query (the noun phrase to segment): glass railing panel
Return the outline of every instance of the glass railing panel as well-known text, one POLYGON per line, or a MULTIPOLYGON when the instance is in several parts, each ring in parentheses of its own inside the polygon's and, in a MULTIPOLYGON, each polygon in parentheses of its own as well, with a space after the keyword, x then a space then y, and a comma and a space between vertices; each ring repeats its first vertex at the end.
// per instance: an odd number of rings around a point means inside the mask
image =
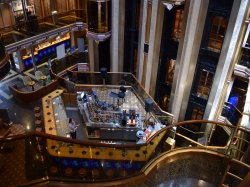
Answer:
POLYGON ((171 124, 173 121, 173 116, 170 114, 161 110, 159 106, 153 100, 146 92, 140 84, 131 73, 109 73, 103 76, 101 73, 95 73, 83 72, 81 73, 79 72, 75 74, 75 83, 81 84, 92 85, 96 85, 103 86, 103 87, 112 85, 119 86, 123 86, 122 85, 131 87, 134 93, 135 93, 142 103, 144 103, 146 99, 151 98, 153 102, 151 109, 151 113, 160 117, 164 125, 165 124, 171 124))
POLYGON ((78 57, 74 55, 69 55, 59 60, 57 60, 53 61, 51 68, 53 72, 57 74, 58 73, 59 73, 72 66, 78 63, 78 57))
POLYGON ((12 32, 4 33, 3 36, 3 41, 5 46, 11 44, 22 40, 27 38, 28 37, 27 35, 22 33, 18 31, 10 31, 12 32))

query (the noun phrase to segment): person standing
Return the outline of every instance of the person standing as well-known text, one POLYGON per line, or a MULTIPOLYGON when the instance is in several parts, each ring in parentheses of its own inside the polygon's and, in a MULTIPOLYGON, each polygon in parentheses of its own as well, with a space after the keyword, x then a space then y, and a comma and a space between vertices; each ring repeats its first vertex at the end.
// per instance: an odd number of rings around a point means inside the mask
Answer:
POLYGON ((72 139, 76 139, 76 131, 79 125, 76 125, 75 121, 71 118, 69 118, 69 121, 68 126, 70 131, 70 135, 72 139))
POLYGON ((49 58, 48 61, 48 66, 50 70, 52 65, 51 62, 51 58, 49 58))

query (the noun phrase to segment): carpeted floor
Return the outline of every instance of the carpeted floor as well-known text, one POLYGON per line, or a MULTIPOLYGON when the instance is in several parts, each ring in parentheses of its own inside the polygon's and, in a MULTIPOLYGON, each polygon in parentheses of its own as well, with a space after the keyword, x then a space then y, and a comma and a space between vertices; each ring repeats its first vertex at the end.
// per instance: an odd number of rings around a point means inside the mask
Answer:
MULTIPOLYGON (((12 186, 16 186, 23 183, 27 182, 25 174, 25 144, 24 140, 18 140, 20 141, 9 142, 1 145, 0 160, 1 164, 0 173, 0 186, 5 186, 3 187, 12 186)), ((11 128, 11 134, 21 134, 25 132, 25 130, 23 126, 18 124, 16 124, 9 128, 11 128)))

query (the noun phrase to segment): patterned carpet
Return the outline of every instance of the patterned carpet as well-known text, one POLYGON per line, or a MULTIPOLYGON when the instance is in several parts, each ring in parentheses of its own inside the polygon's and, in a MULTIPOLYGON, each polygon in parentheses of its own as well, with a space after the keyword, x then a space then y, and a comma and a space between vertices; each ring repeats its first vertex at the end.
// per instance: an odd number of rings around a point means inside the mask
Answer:
MULTIPOLYGON (((1 145, 0 160, 0 186, 5 186, 3 187, 12 186, 16 186, 23 183, 27 182, 25 174, 25 140, 18 140, 20 141, 9 142, 1 145)), ((21 134, 25 132, 24 126, 17 124, 10 126, 11 130, 11 134, 21 134)))

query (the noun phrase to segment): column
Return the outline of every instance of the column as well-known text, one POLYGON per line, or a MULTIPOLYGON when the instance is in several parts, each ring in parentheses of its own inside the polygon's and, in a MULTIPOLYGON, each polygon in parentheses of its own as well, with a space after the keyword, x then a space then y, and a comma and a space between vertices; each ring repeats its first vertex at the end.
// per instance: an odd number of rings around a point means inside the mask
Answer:
POLYGON ((125 16, 125 0, 120 0, 118 1, 112 1, 112 29, 111 48, 111 71, 114 72, 123 72, 124 51, 124 36, 125 16))
MULTIPOLYGON (((101 2, 97 2, 98 6, 98 32, 100 28, 102 30, 102 26, 101 15, 101 2)), ((104 31, 100 31, 102 32, 104 31)))
POLYGON ((172 87, 170 99, 170 111, 174 116, 177 121, 181 121, 184 120, 186 110, 188 103, 189 96, 191 89, 198 56, 206 17, 209 0, 195 1, 197 0, 186 0, 185 3, 183 26, 183 31, 182 35, 180 39, 179 45, 176 62, 175 69, 174 77, 172 87))
POLYGON ((99 71, 99 51, 98 46, 99 42, 97 42, 94 40, 90 38, 88 38, 88 49, 89 61, 89 65, 90 71, 99 71))
POLYGON ((239 58, 241 49, 241 45, 243 41, 243 33, 245 33, 246 27, 245 21, 247 18, 248 12, 248 8, 250 4, 250 0, 244 0, 240 1, 234 1, 228 25, 226 34, 221 52, 214 79, 209 98, 203 119, 216 120, 219 116, 222 110, 222 108, 226 94, 223 93, 227 91, 224 88, 227 82, 231 78, 234 68, 235 64, 239 58))
POLYGON ((27 18, 26 9, 25 0, 21 0, 23 9, 23 13, 25 21, 29 20, 27 18))
POLYGON ((34 46, 31 46, 31 55, 33 66, 33 70, 35 73, 37 69, 35 60, 34 51, 34 46))
MULTIPOLYGON (((138 81, 142 83, 143 75, 144 55, 145 56, 144 50, 144 46, 146 30, 147 14, 148 4, 148 0, 143 0, 141 11, 141 23, 139 31, 140 31, 139 36, 140 36, 139 39, 140 42, 137 43, 139 43, 138 50, 139 53, 138 58, 138 72, 137 77, 138 81)), ((143 85, 144 87, 144 84, 143 85)))
POLYGON ((41 9, 41 14, 42 12, 41 16, 42 18, 45 17, 45 12, 44 5, 44 1, 40 1, 41 9))
POLYGON ((160 50, 161 43, 162 29, 164 17, 164 13, 165 7, 161 1, 159 0, 153 0, 152 3, 152 7, 151 22, 150 26, 149 43, 148 54, 146 70, 145 79, 145 90, 153 97, 154 97, 156 84, 158 69, 158 65, 160 50))
POLYGON ((138 79, 145 88, 146 91, 153 97, 154 97, 156 81, 157 77, 158 65, 159 56, 161 40, 163 22, 164 14, 164 7, 163 3, 159 0, 149 1, 151 0, 145 0, 143 4, 142 22, 141 29, 140 37, 139 52, 139 57, 138 64, 139 62, 138 76, 137 74, 138 79))

